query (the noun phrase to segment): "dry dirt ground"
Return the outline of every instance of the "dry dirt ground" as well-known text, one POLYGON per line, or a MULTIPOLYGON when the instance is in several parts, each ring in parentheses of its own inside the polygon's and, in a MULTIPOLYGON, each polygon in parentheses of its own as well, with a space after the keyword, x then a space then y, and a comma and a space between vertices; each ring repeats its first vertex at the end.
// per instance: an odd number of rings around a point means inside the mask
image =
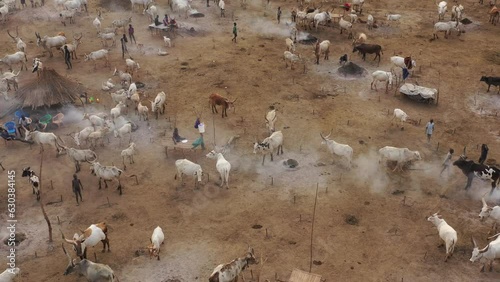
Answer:
MULTIPOLYGON (((60 228, 68 237, 93 223, 104 221, 109 225, 111 253, 100 253, 101 244, 88 251, 90 259, 110 265, 121 281, 207 281, 214 267, 243 255, 249 243, 264 262, 251 268, 255 280, 286 281, 294 267, 309 271, 311 226, 316 190, 317 200, 312 251, 313 271, 329 281, 491 281, 500 279, 500 265, 494 265, 493 272, 479 273, 479 264, 470 263, 471 234, 484 246, 491 221, 479 223, 480 197, 489 190, 489 184, 475 179, 471 192, 463 191, 466 179, 455 167, 449 176, 439 178, 440 164, 448 148, 454 148, 457 156, 465 145, 470 158, 479 158, 478 144, 488 143, 491 158, 499 158, 499 118, 500 96, 486 92, 486 85, 478 81, 481 75, 500 75, 500 27, 487 23, 487 7, 470 0, 463 2, 466 17, 473 21, 462 35, 431 41, 433 22, 437 17, 434 1, 367 0, 362 19, 370 12, 382 25, 369 32, 363 24, 356 24, 354 31, 367 33, 369 42, 382 45, 384 51, 379 68, 369 54, 366 62, 351 52, 351 41, 334 26, 321 28, 312 35, 332 41, 330 60, 313 65, 313 47, 299 44, 297 50, 305 59, 305 66, 290 70, 282 61, 290 9, 296 2, 271 2, 268 7, 258 0, 247 0, 246 10, 236 1, 226 1, 227 17, 221 19, 214 3, 207 9, 205 2, 197 0, 191 5, 206 16, 198 19, 177 17, 183 28, 165 57, 156 56, 157 48, 165 48, 161 37, 152 35, 146 30, 147 20, 138 10, 132 13, 138 43, 145 44, 142 52, 130 46, 130 54, 142 66, 134 80, 146 83, 144 104, 161 90, 168 94, 166 114, 147 125, 132 113, 127 116, 141 127, 132 135, 140 153, 122 176, 124 194, 119 196, 114 182, 106 189, 98 190, 96 178, 90 174, 86 163, 79 174, 84 187, 84 203, 77 207, 69 185, 75 168, 66 155, 56 158, 52 148, 45 149, 42 177, 42 201, 52 224, 53 242, 49 244, 47 226, 27 180, 20 177, 21 169, 27 165, 39 172, 41 156, 37 148, 21 143, 1 144, 0 159, 7 170, 16 170, 18 231, 28 236, 18 247, 17 260, 23 281, 85 281, 83 277, 62 275, 68 262, 61 249, 60 228), (178 151, 165 156, 164 146, 177 125, 181 135, 193 140, 197 135, 194 127, 195 111, 202 111, 207 130, 205 137, 209 151, 214 140, 219 146, 232 135, 241 135, 225 158, 232 164, 228 190, 219 188, 215 161, 205 157, 206 151, 187 152, 185 157, 202 165, 205 174, 201 190, 192 190, 192 179, 186 179, 185 186, 174 180, 174 161, 184 156, 178 151), (378 69, 390 70, 389 57, 395 54, 412 55, 417 62, 415 76, 409 81, 440 89, 439 105, 418 104, 393 93, 370 90, 371 77, 344 79, 336 74, 337 58, 345 53, 370 73, 378 69), (252 153, 254 138, 263 139, 267 133, 263 118, 270 104, 279 109, 277 126, 284 134, 284 155, 262 165, 261 158, 252 153), (376 150, 387 145, 419 150, 424 159, 402 173, 394 173, 378 164, 376 150), (454 256, 445 264, 445 251, 436 229, 425 217, 437 211, 457 230, 459 239, 454 256), (348 171, 344 161, 332 157, 321 143, 319 133, 331 131, 333 140, 351 145, 354 150, 354 167, 348 171), (212 115, 207 104, 207 96, 214 91, 236 101, 236 111, 228 111, 228 118, 212 115), (166 234, 160 261, 149 259, 145 249, 154 228, 159 225, 166 234), (403 131, 386 114, 399 107, 421 124, 406 124, 403 131), (424 126, 431 117, 437 122, 431 145, 426 144, 424 126), (385 13, 401 13, 401 23, 384 24, 385 13), (286 170, 281 163, 287 157, 299 161, 298 170, 286 170), (231 43, 232 16, 239 26, 238 44, 231 43), (284 9, 282 24, 276 24, 275 13, 278 6, 284 9), (139 185, 127 175, 138 175, 139 185), (184 31, 193 26, 195 33, 184 31)), ((101 103, 86 107, 89 112, 108 111, 112 105, 108 94, 100 90, 101 83, 110 77, 114 67, 125 69, 118 45, 110 51, 111 69, 83 61, 83 54, 102 48, 91 23, 101 2, 89 1, 89 14, 76 17, 76 23, 63 27, 50 0, 45 7, 14 12, 1 28, 14 30, 16 25, 28 46, 28 58, 41 57, 45 65, 86 86, 90 94, 101 99, 101 103), (50 58, 36 47, 34 31, 50 35, 62 30, 69 36, 82 32, 84 37, 71 71, 67 71, 61 54, 50 58)), ((89 125, 81 120, 83 107, 65 108, 68 117, 65 127, 53 130, 71 146, 75 146, 68 134, 89 125)), ((110 143, 96 149, 101 164, 122 166, 119 152, 127 146, 111 136, 110 143)), ((130 6, 110 0, 103 9, 103 26, 130 14, 130 6)), ((2 30, 1 53, 14 53, 14 44, 2 30)), ((20 76, 21 85, 35 75, 23 70, 20 76)), ((6 191, 3 187, 0 200, 3 209, 6 205, 6 191)), ((7 174, 0 172, 0 183, 7 183, 7 174)), ((158 1, 161 12, 168 6, 164 1, 158 1)), ((7 236, 6 228, 1 228, 2 237, 7 236)), ((249 282, 251 274, 247 269, 245 276, 249 282)), ((2 211, 2 227, 6 218, 2 211)))

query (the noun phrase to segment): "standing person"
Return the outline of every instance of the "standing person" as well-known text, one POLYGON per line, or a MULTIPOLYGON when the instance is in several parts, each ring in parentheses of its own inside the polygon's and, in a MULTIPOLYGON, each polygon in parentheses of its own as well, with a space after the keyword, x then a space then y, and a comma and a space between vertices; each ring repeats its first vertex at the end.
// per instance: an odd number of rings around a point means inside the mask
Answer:
POLYGON ((277 16, 278 24, 280 24, 280 23, 281 13, 282 15, 281 7, 278 7, 277 16))
POLYGON ((132 25, 130 24, 129 23, 129 30, 128 28, 129 37, 132 44, 133 41, 136 45, 137 44, 134 34, 134 29, 132 25))
POLYGON ((296 22, 297 11, 294 9, 296 8, 292 9, 291 14, 291 16, 292 22, 296 22))
POLYGON ((236 43, 237 37, 237 25, 234 21, 233 29, 233 33, 234 37, 233 36, 232 41, 236 43))
POLYGON ((489 149, 487 145, 486 144, 482 144, 481 149, 481 154, 479 159, 479 163, 482 164, 484 164, 485 159, 486 160, 488 153, 489 149))
POLYGON ((454 149, 450 148, 448 153, 447 154, 443 163, 442 166, 443 167, 440 173, 441 176, 446 169, 447 171, 449 176, 450 171, 451 163, 452 156, 454 152, 454 149))
POLYGON ((224 0, 220 0, 219 2, 219 6, 221 10, 221 17, 225 17, 225 4, 224 0))
POLYGON ((81 191, 82 189, 83 191, 83 185, 82 185, 80 180, 78 179, 76 174, 74 174, 73 177, 72 184, 72 188, 75 195, 76 196, 77 206, 79 205, 78 196, 80 197, 80 201, 83 202, 81 191))
POLYGON ((434 129, 434 123, 433 119, 429 119, 431 120, 427 123, 426 128, 427 142, 430 143, 431 137, 433 133, 434 129))
POLYGON ((123 34, 123 37, 119 40, 121 41, 122 53, 122 57, 124 60, 124 54, 129 52, 128 51, 126 45, 126 44, 128 41, 125 34, 123 34))
POLYGON ((207 6, 207 7, 211 7, 209 5, 209 0, 206 0, 207 6))
POLYGON ((67 69, 72 69, 71 59, 71 55, 68 49, 67 45, 64 45, 64 54, 65 62, 67 66, 67 69))
POLYGON ((26 0, 21 0, 20 2, 22 7, 25 8, 27 7, 26 2, 26 0))
POLYGON ((169 23, 168 15, 166 14, 164 15, 163 24, 164 26, 168 27, 169 23))
POLYGON ((33 9, 35 7, 34 0, 30 0, 31 6, 33 9))

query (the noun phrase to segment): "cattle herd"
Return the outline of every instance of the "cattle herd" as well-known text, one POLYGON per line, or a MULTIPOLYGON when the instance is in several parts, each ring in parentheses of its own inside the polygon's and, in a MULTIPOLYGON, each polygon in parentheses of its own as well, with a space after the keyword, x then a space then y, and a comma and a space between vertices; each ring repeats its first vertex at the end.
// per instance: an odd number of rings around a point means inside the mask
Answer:
MULTIPOLYGON (((126 174, 127 164, 132 167, 142 146, 131 139, 141 138, 139 133, 134 133, 138 126, 131 118, 137 118, 141 126, 150 127, 150 111, 159 125, 166 114, 166 106, 173 100, 170 91, 157 90, 153 100, 149 99, 140 88, 137 78, 139 72, 143 72, 139 63, 140 57, 134 59, 130 55, 122 60, 126 70, 114 69, 113 77, 118 77, 119 83, 110 78, 100 82, 99 90, 110 93, 109 98, 113 103, 108 112, 82 113, 83 119, 89 125, 69 135, 76 148, 71 147, 56 134, 28 129, 24 132, 24 140, 40 146, 40 153, 48 146, 56 148, 56 157, 64 153, 75 165, 75 173, 79 173, 83 164, 89 164, 91 174, 95 176, 99 189, 108 187, 108 182, 116 182, 119 195, 124 193, 122 182, 124 177, 138 177, 134 174, 126 174), (123 170, 95 153, 98 147, 105 147, 105 141, 111 134, 119 140, 119 147, 126 143, 118 155, 123 160, 123 170)), ((291 35, 285 39, 286 50, 282 58, 285 62, 285 72, 288 64, 293 71, 295 64, 308 62, 319 65, 321 56, 327 61, 336 43, 329 40, 316 40, 313 49, 298 47, 301 32, 317 32, 329 28, 340 28, 340 34, 348 33, 349 49, 359 53, 364 62, 367 55, 373 55, 379 67, 385 49, 380 44, 368 43, 366 33, 354 34, 354 30, 361 29, 360 23, 366 23, 367 31, 372 32, 384 22, 387 26, 396 25, 404 19, 405 14, 390 14, 386 9, 385 18, 376 19, 372 14, 364 15, 362 11, 371 5, 363 0, 354 0, 341 6, 339 15, 333 12, 339 9, 338 5, 331 5, 335 8, 317 7, 312 1, 304 0, 292 9, 292 20, 285 29, 291 35)), ((57 51, 68 52, 72 59, 78 59, 77 50, 81 49, 83 32, 73 33, 73 42, 68 44, 65 32, 60 32, 54 36, 43 35, 36 31, 33 41, 48 57, 32 57, 36 52, 24 43, 16 26, 14 35, 6 28, 6 33, 15 43, 16 52, 5 56, 0 61, 10 69, 1 76, 0 89, 5 99, 10 99, 7 91, 17 89, 18 80, 12 66, 20 64, 22 72, 29 57, 33 60, 32 73, 36 72, 39 80, 46 65, 59 60, 57 51)), ((94 223, 68 240, 61 229, 62 251, 69 260, 64 275, 75 272, 84 276, 89 281, 118 281, 117 276, 108 264, 93 262, 87 255, 87 250, 102 241, 104 251, 110 252, 109 227, 97 217, 94 223), (71 245, 75 253, 66 250, 65 246, 71 245)), ((115 38, 133 22, 135 6, 141 6, 142 15, 148 15, 148 23, 154 23, 162 7, 167 12, 167 3, 154 3, 150 0, 131 0, 132 17, 127 15, 113 21, 109 27, 102 27, 103 11, 98 8, 94 20, 85 24, 85 29, 95 28, 103 49, 84 54, 84 62, 92 60, 94 71, 101 69, 97 61, 104 61, 103 68, 111 67, 113 49, 117 44, 115 38)), ((296 141, 276 124, 282 116, 277 107, 271 106, 268 112, 257 113, 262 129, 266 131, 266 137, 260 141, 254 138, 252 153, 263 157, 260 166, 271 166, 264 161, 269 154, 271 162, 284 153, 283 147, 296 141)), ((496 235, 496 224, 500 222, 500 206, 489 206, 483 195, 479 217, 481 221, 491 218, 494 222, 492 240, 483 248, 479 248, 475 238, 470 238, 473 245, 471 261, 486 260, 483 269, 489 261, 491 271, 493 261, 500 258, 500 233, 496 235)), ((461 170, 466 177, 465 191, 471 189, 473 179, 478 178, 491 184, 490 197, 500 185, 500 170, 497 166, 474 162, 466 157, 465 150, 452 164, 461 170)), ((394 166, 386 174, 411 173, 407 168, 424 159, 425 155, 405 147, 384 146, 378 150, 377 161, 381 167, 394 166)), ((315 138, 323 144, 334 159, 335 170, 351 171, 357 167, 355 151, 351 145, 339 143, 334 140, 344 139, 339 132, 332 130, 326 135, 320 132, 315 138), (343 162, 335 164, 339 158, 343 162)), ((462 21, 468 8, 465 3, 454 5, 451 9, 451 21, 444 21, 447 16, 448 2, 442 1, 437 4, 437 13, 432 40, 439 39, 438 32, 444 32, 444 38, 449 38, 452 31, 457 31, 457 37, 465 31, 462 21)), ((249 245, 245 255, 228 263, 219 264, 213 272, 200 280, 214 282, 236 282, 244 269, 259 262, 253 248, 249 245)), ((417 67, 416 61, 410 56, 390 56, 391 69, 373 71, 370 88, 377 91, 377 83, 384 82, 386 94, 396 80, 399 67, 403 74, 417 67)), ((87 0, 56 0, 52 9, 58 13, 64 27, 69 29, 79 17, 88 11, 87 0)), ((235 184, 229 185, 230 173, 240 173, 231 165, 226 148, 214 145, 214 149, 204 155, 204 159, 216 160, 214 166, 219 174, 221 188, 229 189, 235 184)), ((217 121, 222 123, 233 118, 230 109, 234 109, 238 97, 230 99, 214 92, 203 97, 217 121)), ((445 245, 445 262, 452 256, 460 236, 437 212, 427 218, 437 229, 445 245)), ((176 168, 175 178, 184 184, 184 176, 194 181, 194 189, 203 184, 204 167, 184 157, 171 162, 176 168)), ((160 249, 166 239, 162 229, 156 223, 147 248, 151 257, 160 260, 160 249)), ((3 25, 8 26, 20 4, 13 1, 2 0, 0 9, 3 25)), ((40 201, 40 179, 31 167, 23 167, 22 176, 27 178, 37 201, 40 201)), ((172 12, 187 16, 192 10, 191 1, 169 0, 168 5, 172 12)), ((403 125, 410 120, 409 115, 399 108, 394 108, 391 119, 403 125)), ((496 25, 500 12, 492 0, 489 7, 487 12, 489 23, 496 25)), ((500 92, 500 77, 482 76, 479 81, 488 84, 487 93, 493 85, 500 92)), ((11 268, 0 274, 0 281, 12 281, 20 272, 20 268, 11 268)), ((164 35, 161 46, 173 48, 172 39, 164 35)), ((216 5, 221 8, 221 17, 225 15, 224 10, 237 3, 224 3, 216 5)), ((339 59, 343 65, 352 58, 346 54, 339 59)), ((167 56, 168 52, 156 47, 158 56, 167 56)), ((242 105, 251 98, 244 97, 239 100, 242 105)), ((51 5, 42 1, 38 6, 51 5)), ((245 150, 250 151, 252 146, 246 145, 245 150)))

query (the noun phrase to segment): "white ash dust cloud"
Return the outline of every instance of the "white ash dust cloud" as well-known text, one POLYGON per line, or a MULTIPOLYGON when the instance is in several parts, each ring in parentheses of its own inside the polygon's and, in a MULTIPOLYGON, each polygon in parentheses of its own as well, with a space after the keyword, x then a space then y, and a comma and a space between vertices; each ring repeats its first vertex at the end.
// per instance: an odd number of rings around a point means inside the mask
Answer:
POLYGON ((253 32, 265 37, 269 37, 278 36, 285 38, 290 37, 291 33, 292 25, 286 26, 288 25, 275 25, 275 22, 267 20, 258 19, 256 20, 252 20, 248 23, 253 32))
POLYGON ((375 193, 382 193, 386 192, 387 188, 390 187, 391 181, 386 173, 385 164, 381 163, 379 165, 379 158, 378 153, 374 150, 370 150, 368 153, 359 155, 353 159, 353 167, 351 171, 355 176, 353 181, 357 182, 359 181, 362 186, 368 185, 370 192, 375 193))

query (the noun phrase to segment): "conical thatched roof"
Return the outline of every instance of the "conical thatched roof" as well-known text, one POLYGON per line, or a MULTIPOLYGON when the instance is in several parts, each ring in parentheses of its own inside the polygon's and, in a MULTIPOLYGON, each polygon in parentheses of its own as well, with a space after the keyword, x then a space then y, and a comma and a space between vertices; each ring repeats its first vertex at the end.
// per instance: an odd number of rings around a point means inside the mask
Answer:
POLYGON ((40 78, 36 78, 18 89, 15 94, 15 98, 18 102, 18 108, 24 108, 29 107, 33 109, 43 106, 49 107, 54 105, 63 104, 74 103, 75 101, 79 101, 79 96, 85 92, 84 88, 76 82, 70 80, 60 75, 53 69, 45 68, 42 72, 40 78))
POLYGON ((42 106, 49 107, 56 105, 62 105, 76 102, 79 103, 84 103, 79 98, 81 94, 85 94, 86 90, 81 84, 70 80, 60 75, 54 69, 45 68, 42 73, 40 78, 38 79, 36 74, 32 74, 30 79, 25 82, 21 81, 21 87, 6 101, 0 98, 0 118, 7 116, 22 108, 28 108, 35 109, 42 106))

